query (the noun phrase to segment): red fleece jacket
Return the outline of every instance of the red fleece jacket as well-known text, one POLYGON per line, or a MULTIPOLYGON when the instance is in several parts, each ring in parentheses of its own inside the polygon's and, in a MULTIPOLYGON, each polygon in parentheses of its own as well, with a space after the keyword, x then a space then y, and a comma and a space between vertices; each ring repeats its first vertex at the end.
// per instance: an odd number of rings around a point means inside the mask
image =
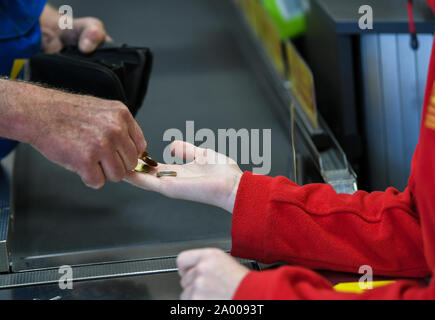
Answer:
MULTIPOLYGON (((253 259, 266 263, 282 261, 314 269, 325 269, 357 273, 361 265, 370 265, 376 275, 407 277, 423 277, 435 273, 435 51, 433 47, 427 84, 419 143, 414 155, 408 188, 402 193, 392 188, 375 193, 358 192, 353 195, 337 194, 330 185, 316 184, 300 187, 284 177, 273 178, 245 173, 241 181, 234 209, 232 232, 232 256, 253 259)), ((235 294, 234 299, 435 299, 435 279, 426 287, 421 287, 412 281, 399 281, 391 285, 367 291, 362 294, 337 293, 328 281, 312 271, 298 267, 283 267, 276 270, 261 272, 251 272, 244 278, 235 294)), ((435 0, 429 0, 429 4, 435 9, 435 0)))

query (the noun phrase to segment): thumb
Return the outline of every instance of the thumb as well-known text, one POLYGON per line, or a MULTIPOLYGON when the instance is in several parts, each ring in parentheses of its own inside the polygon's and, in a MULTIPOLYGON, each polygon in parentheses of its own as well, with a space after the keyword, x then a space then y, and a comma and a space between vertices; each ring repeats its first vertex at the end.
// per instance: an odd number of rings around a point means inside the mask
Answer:
POLYGON ((104 28, 99 24, 90 24, 85 27, 80 35, 79 40, 79 48, 81 52, 86 53, 91 53, 96 49, 98 45, 104 41, 106 34, 104 28))

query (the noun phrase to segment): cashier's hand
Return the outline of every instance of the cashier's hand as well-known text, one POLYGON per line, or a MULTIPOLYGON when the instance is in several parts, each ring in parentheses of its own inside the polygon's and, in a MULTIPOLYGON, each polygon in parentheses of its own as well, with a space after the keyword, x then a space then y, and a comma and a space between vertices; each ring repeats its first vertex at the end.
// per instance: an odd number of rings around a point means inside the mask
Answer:
POLYGON ((195 147, 194 145, 180 141, 174 141, 170 146, 172 154, 190 162, 184 165, 173 165, 159 164, 156 170, 148 174, 129 172, 124 180, 143 189, 158 192, 166 196, 171 198, 187 200, 204 203, 220 207, 232 213, 238 188, 242 173, 236 162, 229 158, 212 150, 195 147), (177 177, 156 177, 156 171, 173 171, 177 172, 177 177))
POLYGON ((27 115, 31 124, 27 128, 30 138, 26 140, 46 157, 53 162, 80 175, 83 181, 87 186, 97 189, 102 187, 106 181, 120 182, 129 170, 133 170, 137 164, 138 156, 146 150, 146 142, 142 131, 125 105, 121 102, 105 100, 89 96, 75 95, 54 90, 31 88, 42 91, 44 97, 37 98, 38 92, 33 93, 36 101, 43 101, 39 104, 35 102, 36 107, 29 108, 27 115))
POLYGON ((59 21, 60 15, 54 8, 49 5, 46 5, 40 19, 42 35, 42 48, 44 52, 52 54, 61 51, 65 45, 78 45, 80 50, 84 53, 91 53, 96 49, 98 45, 106 41, 113 41, 107 33, 101 20, 92 17, 78 18, 73 18, 73 28, 62 30, 59 26, 59 21))
POLYGON ((223 251, 216 249, 202 249, 183 252, 177 257, 177 264, 181 278, 181 285, 183 289, 181 296, 181 300, 228 300, 232 299, 240 283, 249 272, 248 268, 244 267, 223 251))

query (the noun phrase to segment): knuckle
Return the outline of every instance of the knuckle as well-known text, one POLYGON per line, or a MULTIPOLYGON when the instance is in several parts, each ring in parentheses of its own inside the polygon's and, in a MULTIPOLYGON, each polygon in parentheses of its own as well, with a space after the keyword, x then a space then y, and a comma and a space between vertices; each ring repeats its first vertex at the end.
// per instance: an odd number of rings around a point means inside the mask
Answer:
POLYGON ((125 107, 119 111, 119 115, 122 120, 125 121, 130 121, 132 118, 130 111, 126 108, 128 107, 125 107))
POLYGON ((107 135, 102 136, 97 142, 96 144, 96 148, 100 150, 106 150, 110 148, 111 144, 112 136, 107 134, 107 135))
POLYGON ((126 108, 123 102, 116 100, 112 101, 111 100, 112 105, 112 109, 118 111, 123 109, 126 108))
POLYGON ((115 101, 113 102, 114 106, 113 109, 115 110, 116 114, 122 117, 126 117, 130 115, 130 111, 129 110, 126 106, 125 104, 120 101, 115 101))
POLYGON ((108 129, 107 136, 112 140, 122 135, 123 133, 123 128, 121 126, 117 125, 113 125, 108 129))

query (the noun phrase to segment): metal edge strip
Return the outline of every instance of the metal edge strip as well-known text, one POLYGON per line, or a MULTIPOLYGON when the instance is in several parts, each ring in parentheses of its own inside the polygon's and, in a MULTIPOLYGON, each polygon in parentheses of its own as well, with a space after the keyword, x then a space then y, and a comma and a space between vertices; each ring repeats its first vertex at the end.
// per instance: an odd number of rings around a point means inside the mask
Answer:
MULTIPOLYGON (((71 267, 67 266, 71 268, 71 281, 77 282, 115 278, 138 276, 175 272, 179 271, 176 265, 176 257, 163 258, 111 263, 71 267)), ((41 285, 56 284, 64 281, 64 274, 60 268, 47 269, 6 274, 0 274, 0 289, 6 289, 41 285)), ((249 265, 254 269, 258 269, 255 261, 241 259, 237 259, 240 263, 249 265)))
POLYGON ((9 272, 9 264, 8 241, 7 243, 8 235, 9 224, 10 208, 10 183, 7 176, 4 171, 2 167, 0 167, 0 272, 9 272))

